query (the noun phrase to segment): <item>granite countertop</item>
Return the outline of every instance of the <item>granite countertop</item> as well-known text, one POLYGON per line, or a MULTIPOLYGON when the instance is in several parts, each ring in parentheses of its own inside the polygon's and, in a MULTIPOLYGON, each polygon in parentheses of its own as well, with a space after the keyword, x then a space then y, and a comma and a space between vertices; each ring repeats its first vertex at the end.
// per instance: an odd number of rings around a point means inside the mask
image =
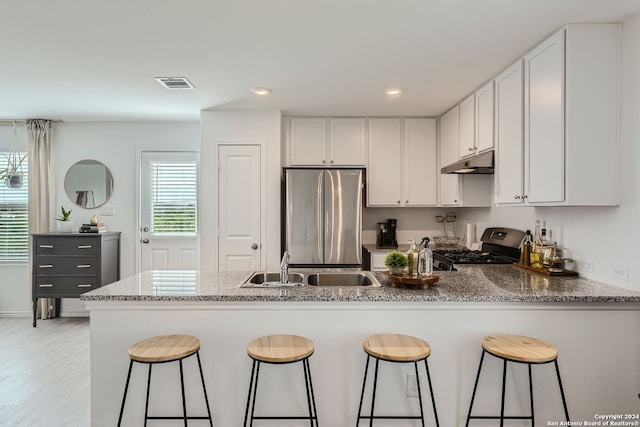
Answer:
POLYGON ((378 288, 356 287, 322 287, 308 286, 277 288, 238 288, 253 272, 245 271, 236 272, 226 271, 215 272, 185 271, 149 271, 130 277, 81 295, 80 299, 84 301, 213 301, 226 302, 281 301, 304 302, 340 301, 351 302, 580 302, 584 303, 599 302, 617 302, 640 303, 640 292, 633 291, 578 277, 550 277, 509 265, 463 265, 458 272, 439 272, 440 281, 424 290, 401 287, 397 288, 391 287, 389 278, 381 272, 372 272, 383 286, 378 288))

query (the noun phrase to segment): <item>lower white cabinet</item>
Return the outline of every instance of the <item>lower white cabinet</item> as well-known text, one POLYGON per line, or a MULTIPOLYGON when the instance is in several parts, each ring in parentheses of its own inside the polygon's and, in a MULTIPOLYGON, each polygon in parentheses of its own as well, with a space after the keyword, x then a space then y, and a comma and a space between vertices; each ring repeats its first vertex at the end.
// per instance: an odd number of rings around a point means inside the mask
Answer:
POLYGON ((368 206, 437 206, 437 139, 435 119, 414 119, 386 118, 384 119, 369 119, 368 140, 367 195, 368 206))

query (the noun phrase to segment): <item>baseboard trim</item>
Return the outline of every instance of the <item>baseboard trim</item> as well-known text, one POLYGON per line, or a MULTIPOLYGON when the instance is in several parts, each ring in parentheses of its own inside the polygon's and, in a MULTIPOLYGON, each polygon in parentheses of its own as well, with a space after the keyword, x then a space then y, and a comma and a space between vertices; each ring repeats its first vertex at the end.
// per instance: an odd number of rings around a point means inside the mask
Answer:
POLYGON ((32 317, 33 313, 30 311, 0 311, 0 317, 32 317))

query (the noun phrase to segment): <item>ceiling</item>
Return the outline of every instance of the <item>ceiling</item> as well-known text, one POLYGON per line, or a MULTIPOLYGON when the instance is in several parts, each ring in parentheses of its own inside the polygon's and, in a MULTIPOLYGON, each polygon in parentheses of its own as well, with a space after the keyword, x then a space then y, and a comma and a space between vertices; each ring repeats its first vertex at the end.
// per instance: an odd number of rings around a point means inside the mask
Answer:
POLYGON ((71 121, 156 120, 198 120, 202 109, 280 109, 287 115, 437 116, 492 77, 561 26, 570 22, 619 22, 640 10, 639 0, 181 0, 67 0, 60 2, 45 0, 2 0, 0 7, 0 119, 49 118, 71 121), (168 91, 155 81, 153 77, 187 77, 197 89, 168 91), (249 89, 259 86, 267 86, 274 91, 269 97, 256 97, 249 89), (384 95, 385 88, 400 87, 404 94, 391 98, 384 95))

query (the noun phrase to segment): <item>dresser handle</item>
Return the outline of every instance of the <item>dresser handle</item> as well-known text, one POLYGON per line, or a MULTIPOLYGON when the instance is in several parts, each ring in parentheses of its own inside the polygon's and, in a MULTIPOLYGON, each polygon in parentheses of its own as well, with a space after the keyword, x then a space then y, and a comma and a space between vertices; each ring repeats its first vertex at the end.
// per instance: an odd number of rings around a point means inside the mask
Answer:
POLYGON ((78 245, 78 249, 88 249, 94 247, 91 245, 78 245))
POLYGON ((46 283, 48 284, 41 284, 38 286, 43 288, 46 287, 53 287, 53 284, 46 283))
POLYGON ((54 245, 46 245, 42 244, 38 246, 41 248, 54 248, 54 245))
POLYGON ((79 289, 80 288, 84 288, 91 287, 94 285, 90 284, 78 284, 79 289))
POLYGON ((47 265, 39 265, 39 268, 53 268, 53 265, 49 264, 47 265))
POLYGON ((91 268, 91 265, 89 264, 85 264, 81 265, 77 265, 77 268, 91 268))

